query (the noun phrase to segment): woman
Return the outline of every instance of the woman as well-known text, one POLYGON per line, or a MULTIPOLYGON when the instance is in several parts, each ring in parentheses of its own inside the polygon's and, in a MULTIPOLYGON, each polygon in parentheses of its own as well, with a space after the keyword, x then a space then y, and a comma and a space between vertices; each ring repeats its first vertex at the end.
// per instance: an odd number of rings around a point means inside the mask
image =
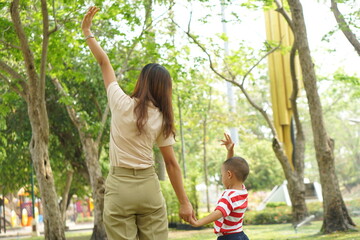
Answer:
POLYGON ((108 98, 108 103, 112 114, 110 136, 110 159, 111 169, 105 185, 104 212, 104 223, 108 239, 121 240, 131 240, 135 239, 146 240, 162 240, 168 237, 167 229, 168 225, 164 199, 161 193, 159 182, 153 166, 152 151, 154 143, 158 145, 162 154, 170 180, 180 204, 180 217, 187 222, 195 218, 192 206, 184 190, 180 168, 176 160, 173 148, 174 140, 174 125, 172 105, 171 101, 172 87, 171 77, 166 69, 158 64, 148 64, 142 70, 132 96, 127 96, 118 85, 113 68, 107 56, 90 31, 93 17, 100 10, 95 7, 90 7, 82 22, 82 30, 86 41, 91 51, 100 65, 108 98))

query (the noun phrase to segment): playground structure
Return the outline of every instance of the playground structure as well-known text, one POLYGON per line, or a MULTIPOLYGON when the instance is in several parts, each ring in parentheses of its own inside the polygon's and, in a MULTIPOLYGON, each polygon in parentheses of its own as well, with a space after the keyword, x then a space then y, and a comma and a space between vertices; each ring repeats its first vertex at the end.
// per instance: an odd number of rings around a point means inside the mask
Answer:
POLYGON ((29 193, 24 192, 20 190, 16 198, 14 195, 1 196, 3 200, 2 211, 2 222, 1 226, 5 232, 7 227, 31 226, 32 221, 34 218, 38 224, 43 221, 42 214, 42 206, 40 200, 36 198, 35 205, 35 214, 33 213, 32 208, 32 202, 29 198, 29 193))
MULTIPOLYGON (((34 212, 33 214, 32 199, 30 193, 26 192, 23 187, 17 194, 0 195, 0 233, 2 232, 6 233, 6 229, 17 227, 27 227, 32 226, 34 219, 36 224, 43 224, 43 207, 40 198, 34 198, 35 200, 34 212)), ((75 196, 69 205, 66 214, 66 220, 71 222, 84 221, 89 221, 92 219, 94 206, 92 199, 88 197, 84 199, 80 199, 75 196)))

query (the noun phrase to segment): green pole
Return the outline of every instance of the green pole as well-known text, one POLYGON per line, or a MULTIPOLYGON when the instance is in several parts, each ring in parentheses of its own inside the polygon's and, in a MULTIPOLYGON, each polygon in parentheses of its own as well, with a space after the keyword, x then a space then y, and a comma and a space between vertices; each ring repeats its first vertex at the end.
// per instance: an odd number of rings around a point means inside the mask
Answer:
POLYGON ((32 228, 32 237, 39 236, 39 232, 37 227, 37 223, 35 219, 35 203, 34 186, 34 169, 33 162, 31 162, 31 187, 32 205, 32 224, 31 222, 32 228))

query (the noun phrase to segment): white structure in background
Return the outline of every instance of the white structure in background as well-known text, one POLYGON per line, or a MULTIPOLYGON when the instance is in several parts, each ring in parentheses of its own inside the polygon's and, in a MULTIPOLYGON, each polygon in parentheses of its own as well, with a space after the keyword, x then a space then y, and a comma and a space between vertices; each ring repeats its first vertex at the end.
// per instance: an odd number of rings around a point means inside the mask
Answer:
MULTIPOLYGON (((257 210, 263 210, 266 206, 267 203, 274 202, 284 202, 289 206, 291 206, 291 202, 287 187, 287 181, 285 180, 281 185, 275 186, 269 194, 258 207, 257 210)), ((318 182, 314 182, 310 183, 308 179, 304 179, 306 191, 305 189, 305 197, 306 201, 314 200, 323 201, 322 194, 321 186, 318 182)))
MULTIPOLYGON (((215 206, 216 206, 217 202, 223 191, 223 187, 220 186, 215 184, 210 184, 208 187, 209 195, 210 211, 214 210, 215 206)), ((196 185, 196 190, 198 194, 198 197, 200 208, 204 210, 205 211, 207 211, 206 206, 207 201, 206 196, 206 185, 203 183, 196 185)))

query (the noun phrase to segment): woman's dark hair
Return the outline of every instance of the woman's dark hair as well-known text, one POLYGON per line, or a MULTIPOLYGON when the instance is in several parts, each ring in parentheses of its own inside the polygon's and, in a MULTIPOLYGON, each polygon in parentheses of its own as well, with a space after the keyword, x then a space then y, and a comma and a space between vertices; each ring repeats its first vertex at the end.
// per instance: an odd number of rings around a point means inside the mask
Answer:
POLYGON ((137 117, 137 127, 140 133, 141 134, 146 123, 148 119, 148 105, 150 101, 162 112, 163 116, 163 127, 162 132, 166 138, 171 134, 175 134, 174 120, 172 104, 172 80, 169 73, 166 68, 156 63, 151 63, 144 66, 140 74, 133 93, 132 93, 131 97, 136 98, 137 102, 134 110, 137 117))

